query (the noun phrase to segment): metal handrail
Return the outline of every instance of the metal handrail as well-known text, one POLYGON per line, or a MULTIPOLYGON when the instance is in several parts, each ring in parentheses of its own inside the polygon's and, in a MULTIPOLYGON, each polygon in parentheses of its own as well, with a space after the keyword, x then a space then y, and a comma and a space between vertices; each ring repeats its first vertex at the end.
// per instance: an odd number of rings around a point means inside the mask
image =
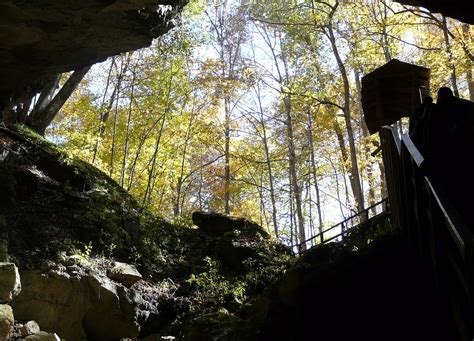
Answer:
MULTIPOLYGON (((302 242, 296 244, 291 247, 297 247, 299 253, 303 253, 302 246, 316 239, 321 239, 320 243, 315 244, 320 245, 325 244, 344 235, 348 233, 348 231, 354 227, 359 226, 359 224, 352 224, 350 227, 347 223, 356 218, 359 218, 365 215, 366 219, 369 220, 369 212, 379 205, 385 204, 384 208, 388 202, 388 198, 385 198, 380 201, 351 216, 342 221, 319 233, 313 236, 302 242), (341 232, 338 234, 329 238, 330 239, 324 239, 324 234, 326 234, 337 227, 341 227, 341 232)), ((372 216, 371 218, 375 217, 386 212, 386 210, 382 210, 381 212, 372 216)))

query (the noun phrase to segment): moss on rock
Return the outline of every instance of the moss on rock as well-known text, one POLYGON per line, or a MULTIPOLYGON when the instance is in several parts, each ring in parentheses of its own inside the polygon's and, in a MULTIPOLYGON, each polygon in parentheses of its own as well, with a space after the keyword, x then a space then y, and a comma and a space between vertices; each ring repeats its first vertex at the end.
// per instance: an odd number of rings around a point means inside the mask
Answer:
MULTIPOLYGON (((230 335, 238 336, 245 324, 237 314, 271 283, 281 278, 294 261, 293 252, 279 242, 271 238, 255 223, 245 221, 241 230, 232 229, 222 234, 210 234, 187 223, 172 223, 144 211, 133 198, 108 176, 87 163, 69 158, 62 150, 23 126, 18 126, 15 131, 0 129, 0 155, 6 155, 0 162, 0 182, 3 192, 4 205, 0 205, 0 217, 4 217, 3 229, 8 241, 8 255, 23 269, 37 269, 48 263, 60 264, 65 255, 75 254, 94 265, 108 267, 115 260, 135 264, 145 279, 133 285, 154 309, 143 322, 141 337, 154 334, 183 336, 184 322, 195 326, 192 333, 216 327, 216 335, 225 335, 225 329, 241 330, 230 335), (210 321, 209 327, 204 326, 210 321)), ((87 266, 75 263, 74 272, 87 273, 87 266)))

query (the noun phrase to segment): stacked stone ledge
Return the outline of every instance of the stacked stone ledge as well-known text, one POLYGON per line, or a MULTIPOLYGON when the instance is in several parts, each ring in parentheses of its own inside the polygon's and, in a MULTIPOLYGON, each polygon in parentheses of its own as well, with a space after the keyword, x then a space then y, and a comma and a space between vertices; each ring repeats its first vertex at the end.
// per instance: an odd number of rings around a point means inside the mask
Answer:
POLYGON ((15 323, 12 307, 8 304, 21 293, 21 284, 19 272, 15 264, 6 262, 0 262, 0 341, 14 339, 45 341, 59 341, 60 339, 57 334, 41 331, 36 321, 30 321, 23 325, 15 323))

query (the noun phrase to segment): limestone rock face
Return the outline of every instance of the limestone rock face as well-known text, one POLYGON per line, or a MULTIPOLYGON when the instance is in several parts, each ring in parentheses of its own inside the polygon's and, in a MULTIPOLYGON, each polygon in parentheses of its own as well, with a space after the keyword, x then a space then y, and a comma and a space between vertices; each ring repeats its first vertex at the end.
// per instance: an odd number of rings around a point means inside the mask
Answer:
POLYGON ((138 313, 133 291, 130 291, 122 286, 117 285, 105 277, 95 276, 89 276, 87 279, 92 290, 92 300, 93 304, 87 311, 83 318, 83 327, 89 339, 106 340, 113 340, 121 338, 136 338, 139 334, 139 326, 136 318, 138 313))
POLYGON ((8 305, 4 304, 0 304, 0 340, 5 340, 9 337, 14 324, 14 318, 12 308, 8 305))
POLYGON ((82 319, 89 305, 88 288, 82 283, 81 279, 75 278, 69 278, 69 276, 60 274, 43 274, 39 271, 34 270, 22 272, 23 290, 22 295, 18 296, 12 304, 15 310, 17 319, 21 321, 35 320, 40 324, 42 328, 57 331, 59 335, 67 339, 74 337, 79 338, 86 337, 81 325, 82 319))
MULTIPOLYGON (((70 160, 54 146, 25 132, 19 133, 0 127, 0 241, 5 240, 9 255, 20 269, 35 269, 40 267, 41 260, 48 258, 48 255, 59 254, 72 247, 72 241, 98 244, 103 231, 120 239, 117 243, 124 249, 116 250, 117 255, 123 255, 133 242, 131 236, 139 230, 139 215, 137 202, 111 179, 84 162, 70 160), (108 195, 96 196, 99 191, 108 195), (117 197, 111 193, 121 193, 117 197), (122 211, 121 204, 127 209, 122 211), (3 238, 4 234, 10 238, 3 238)), ((78 256, 74 260, 73 256, 65 266, 82 265, 84 259, 78 256)))
POLYGON ((142 275, 138 271, 134 265, 126 264, 128 263, 115 262, 114 267, 107 272, 107 276, 112 279, 121 283, 128 287, 130 287, 142 278, 142 275))
POLYGON ((15 94, 19 95, 38 86, 49 77, 55 74, 72 70, 101 61, 110 56, 148 46, 153 39, 166 32, 172 27, 172 19, 177 10, 185 4, 186 0, 109 0, 105 1, 89 0, 73 1, 40 0, 24 1, 5 0, 0 2, 0 80, 0 103, 15 94))
POLYGON ((0 303, 5 303, 9 302, 16 296, 20 293, 21 289, 21 284, 19 274, 17 267, 13 263, 9 263, 1 262, 0 265, 0 303))
MULTIPOLYGON (((17 319, 21 321, 35 320, 44 330, 53 330, 64 339, 71 340, 95 339, 100 340, 115 340, 123 338, 137 338, 139 334, 139 326, 137 320, 139 313, 138 304, 140 297, 136 292, 112 281, 105 276, 92 272, 88 274, 72 276, 65 272, 51 271, 28 270, 21 273, 23 284, 23 291, 12 303, 17 319)), ((46 336, 50 339, 43 338, 34 340, 53 340, 52 335, 46 336)))

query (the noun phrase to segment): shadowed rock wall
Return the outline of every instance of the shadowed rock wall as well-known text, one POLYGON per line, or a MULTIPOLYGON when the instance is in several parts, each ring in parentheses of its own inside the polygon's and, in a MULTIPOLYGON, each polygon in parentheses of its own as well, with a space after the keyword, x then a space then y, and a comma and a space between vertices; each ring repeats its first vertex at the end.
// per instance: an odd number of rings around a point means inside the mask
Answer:
POLYGON ((442 0, 397 0, 395 1, 407 5, 418 6, 423 7, 428 9, 434 13, 441 13, 446 16, 454 18, 466 23, 474 24, 474 2, 471 0, 448 0, 450 1, 442 0))
POLYGON ((186 0, 83 0, 79 1, 65 0, 37 0, 19 1, 8 0, 0 2, 0 104, 7 101, 9 97, 40 88, 43 81, 55 74, 72 70, 104 60, 110 56, 148 46, 153 39, 166 32, 172 27, 172 18, 186 2, 186 0))

